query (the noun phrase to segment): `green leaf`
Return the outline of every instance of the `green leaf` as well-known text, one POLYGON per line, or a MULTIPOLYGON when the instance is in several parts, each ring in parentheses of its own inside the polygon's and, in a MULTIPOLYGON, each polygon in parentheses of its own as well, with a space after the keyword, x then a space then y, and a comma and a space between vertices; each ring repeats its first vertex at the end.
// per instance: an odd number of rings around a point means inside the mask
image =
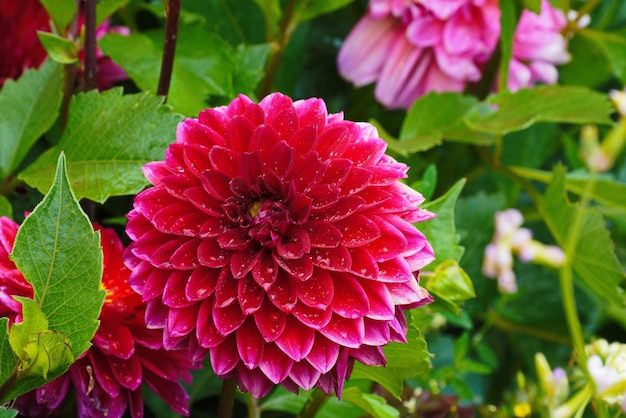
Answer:
POLYGON ((358 387, 351 387, 344 390, 342 394, 342 400, 344 400, 352 403, 360 408, 373 418, 392 418, 400 416, 399 411, 397 410, 387 403, 385 399, 379 396, 362 392, 358 387))
POLYGON ((529 89, 523 89, 513 93, 505 91, 490 97, 488 101, 473 108, 467 115, 465 120, 471 128, 481 132, 496 134, 503 134, 524 129, 538 122, 550 122, 583 124, 588 123, 613 124, 609 116, 612 111, 612 107, 607 95, 582 87, 550 85, 545 85, 529 89))
POLYGON ((504 91, 507 86, 509 67, 512 55, 514 34, 517 22, 516 15, 516 10, 514 2, 510 1, 505 1, 500 4, 501 15, 500 20, 501 25, 500 48, 501 53, 498 80, 498 85, 499 91, 504 91))
POLYGON ((618 34, 604 31, 598 31, 591 29, 584 29, 577 32, 580 36, 584 37, 594 44, 595 48, 601 51, 606 58, 612 72, 622 83, 626 83, 626 39, 618 34))
POLYGON ((17 410, 13 409, 5 409, 5 407, 4 406, 0 406, 0 418, 13 418, 17 416, 18 412, 17 410))
POLYGON ((422 208, 435 213, 437 217, 428 221, 419 224, 418 228, 427 237, 435 252, 436 259, 429 265, 428 270, 432 269, 445 260, 451 259, 458 261, 463 256, 464 248, 458 245, 460 239, 455 230, 454 215, 454 208, 465 183, 465 179, 460 179, 442 196, 436 200, 422 205, 422 208))
POLYGON ((335 0, 331 1, 317 0, 302 0, 297 2, 295 7, 293 20, 296 26, 304 22, 315 18, 323 14, 328 13, 345 6, 354 1, 355 0, 335 0))
POLYGON ((103 23, 102 22, 112 15, 115 11, 127 4, 130 0, 98 0, 96 7, 96 25, 99 26, 103 23))
POLYGON ((100 241, 100 234, 93 231, 90 221, 82 211, 70 187, 66 172, 65 157, 61 154, 58 159, 57 169, 53 184, 48 193, 25 220, 18 231, 13 248, 12 258, 18 268, 32 285, 34 292, 34 300, 48 320, 49 329, 66 335, 71 345, 74 356, 78 357, 91 346, 90 342, 98 327, 98 319, 104 299, 105 292, 100 289, 103 265, 100 241))
MULTIPOLYGON (((17 367, 19 360, 15 354, 9 342, 8 318, 2 317, 0 320, 0 387, 9 388, 15 380, 17 376, 17 367)), ((7 394, 6 390, 0 394, 0 403, 3 403, 11 399, 7 394)))
POLYGON ((429 164, 425 170, 420 180, 416 181, 411 184, 411 188, 420 192, 426 200, 430 200, 436 188, 437 182, 437 168, 435 164, 429 164))
MULTIPOLYGON (((603 303, 617 304, 622 306, 624 302, 618 287, 620 283, 624 278, 624 274, 614 252, 614 245, 601 215, 595 210, 586 210, 583 216, 582 227, 575 254, 572 264, 578 283, 603 303)), ((571 226, 578 212, 583 209, 579 206, 568 201, 566 194, 565 167, 559 166, 554 169, 552 179, 541 201, 540 209, 545 221, 557 242, 561 247, 565 246, 571 226)))
POLYGON ((47 32, 38 31, 37 34, 41 43, 51 59, 61 64, 70 64, 78 61, 78 50, 73 41, 55 34, 47 32))
POLYGON ((541 0, 524 0, 524 7, 537 14, 541 13, 541 0))
POLYGON ((77 10, 77 2, 74 0, 39 0, 45 8, 59 30, 63 32, 72 20, 77 10))
POLYGON ((35 142, 51 127, 57 117, 62 97, 63 73, 62 66, 55 62, 49 60, 36 70, 27 70, 17 81, 7 80, 0 93, 0 139, 0 182, 4 181, 19 165, 35 142))
POLYGON ((0 216, 5 216, 11 218, 12 218, 12 212, 13 212, 11 203, 10 202, 5 196, 0 196, 0 216))
POLYGON ((425 275, 421 277, 423 281, 422 285, 432 294, 435 299, 435 304, 441 304, 446 309, 458 316, 460 315, 460 310, 459 303, 476 296, 472 282, 469 277, 456 261, 448 259, 444 261, 435 267, 433 275, 425 275))
MULTIPOLYGON (((594 181, 594 186, 591 192, 591 198, 600 204, 616 208, 626 209, 626 184, 617 181, 605 176, 597 176, 594 181)), ((572 172, 567 174, 565 181, 565 188, 569 191, 581 195, 583 194, 590 174, 583 172, 572 172)), ((516 174, 527 179, 550 183, 553 179, 553 173, 524 167, 509 167, 510 170, 516 174)))
POLYGON ((240 45, 235 49, 233 58, 236 70, 233 73, 233 81, 234 91, 253 97, 257 86, 263 77, 265 69, 265 65, 271 49, 271 44, 259 44, 250 46, 240 45))
POLYGON ((104 202, 109 196, 124 195, 138 193, 147 183, 140 167, 151 161, 163 160, 166 147, 175 140, 175 128, 181 117, 171 113, 167 107, 162 105, 162 98, 146 93, 123 95, 120 87, 100 93, 93 91, 75 95, 71 101, 67 126, 58 144, 43 154, 18 176, 30 185, 44 192, 50 185, 56 169, 56 158, 62 150, 67 157, 67 167, 73 190, 77 198, 85 197, 98 202, 104 202))
POLYGON ((350 379, 368 379, 379 383, 395 396, 399 398, 402 392, 403 385, 403 381, 410 378, 418 376, 430 370, 431 366, 430 359, 430 355, 427 350, 426 343, 419 330, 409 326, 409 331, 407 337, 408 343, 398 343, 392 342, 383 348, 387 363, 384 367, 368 367, 360 363, 356 363, 350 379))

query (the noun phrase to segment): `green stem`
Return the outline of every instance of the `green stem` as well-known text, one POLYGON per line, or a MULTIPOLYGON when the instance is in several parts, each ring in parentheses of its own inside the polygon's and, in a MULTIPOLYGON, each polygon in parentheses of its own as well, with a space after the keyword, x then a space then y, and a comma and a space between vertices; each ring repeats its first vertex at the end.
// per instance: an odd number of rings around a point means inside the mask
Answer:
POLYGON ((234 378, 230 378, 223 380, 222 387, 218 409, 218 413, 217 418, 230 418, 232 417, 235 399, 236 394, 237 384, 234 378))
POLYGON ((300 412, 297 416, 297 418, 314 418, 317 413, 329 399, 329 396, 327 395, 319 389, 315 388, 311 393, 305 404, 300 412))

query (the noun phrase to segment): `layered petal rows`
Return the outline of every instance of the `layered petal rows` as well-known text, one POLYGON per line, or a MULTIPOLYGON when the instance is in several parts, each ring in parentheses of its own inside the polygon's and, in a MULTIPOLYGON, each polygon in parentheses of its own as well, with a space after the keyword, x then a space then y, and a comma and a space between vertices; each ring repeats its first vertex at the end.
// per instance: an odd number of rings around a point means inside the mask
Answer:
POLYGON ((143 171, 153 186, 138 195, 128 216, 127 232, 133 241, 127 250, 127 264, 132 268, 130 283, 147 304, 146 320, 149 327, 164 328, 164 346, 170 349, 189 348, 198 361, 208 353, 215 373, 222 377, 235 377, 241 389, 261 398, 277 383, 291 390, 316 386, 327 392, 340 391, 355 359, 371 366, 386 363, 381 347, 391 341, 405 341, 406 321, 402 310, 429 303, 433 298, 419 285, 417 272, 434 258, 430 244, 413 224, 434 216, 418 207, 424 197, 398 181, 406 175, 407 167, 384 154, 386 146, 372 125, 343 120, 342 114, 329 114, 322 99, 293 100, 275 92, 257 104, 241 95, 227 106, 202 111, 197 119, 187 119, 179 125, 176 142, 167 149, 165 161, 147 164, 143 171))
MULTIPOLYGON (((167 351, 163 349, 161 330, 147 329, 144 320, 145 306, 138 295, 130 288, 127 281, 130 274, 122 259, 124 248, 116 233, 109 229, 100 229, 104 256, 103 286, 107 291, 107 296, 99 318, 100 325, 92 341, 93 346, 71 365, 67 373, 39 388, 18 397, 14 406, 25 416, 44 417, 57 414, 70 392, 76 397, 77 414, 81 417, 121 417, 128 408, 131 418, 143 417, 143 402, 141 386, 143 382, 168 403, 177 414, 188 414, 188 396, 179 381, 181 377, 190 383, 192 365, 185 351, 167 351)), ((8 256, 13 246, 18 226, 15 222, 5 217, 0 217, 0 316, 9 318, 10 325, 21 320, 21 306, 11 296, 33 297, 33 289, 8 256)))

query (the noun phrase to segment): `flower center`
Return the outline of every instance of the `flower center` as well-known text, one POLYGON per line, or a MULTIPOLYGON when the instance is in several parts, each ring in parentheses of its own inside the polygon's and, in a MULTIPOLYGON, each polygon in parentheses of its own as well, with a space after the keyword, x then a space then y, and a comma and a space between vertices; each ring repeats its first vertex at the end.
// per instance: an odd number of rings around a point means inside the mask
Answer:
POLYGON ((248 210, 251 217, 251 223, 248 232, 250 236, 266 248, 275 248, 277 242, 287 229, 288 225, 288 220, 287 211, 282 202, 270 199, 263 199, 265 200, 256 201, 251 204, 248 210))

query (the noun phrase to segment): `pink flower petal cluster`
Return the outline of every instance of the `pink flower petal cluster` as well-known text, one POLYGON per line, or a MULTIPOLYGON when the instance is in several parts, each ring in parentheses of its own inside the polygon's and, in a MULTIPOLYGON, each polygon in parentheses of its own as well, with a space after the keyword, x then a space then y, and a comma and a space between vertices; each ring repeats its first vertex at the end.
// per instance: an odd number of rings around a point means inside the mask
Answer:
POLYGON ((492 54, 500 34, 500 12, 497 0, 371 0, 368 14, 361 19, 346 39, 339 52, 338 67, 342 76, 359 87, 376 81, 375 94, 378 101, 390 108, 408 108, 416 98, 431 91, 462 91, 468 82, 476 82, 481 78, 483 66, 492 54))
POLYGON ((400 182, 408 168, 385 154, 386 145, 372 125, 344 120, 342 114, 329 114, 322 99, 293 100, 276 92, 257 104, 241 95, 227 106, 203 110, 197 119, 185 119, 178 127, 177 140, 167 148, 165 161, 147 164, 143 171, 154 186, 137 195, 128 217, 127 232, 133 241, 127 251, 127 262, 133 271, 130 283, 147 304, 146 319, 149 327, 164 328, 165 348, 189 347, 196 359, 208 355, 215 373, 222 378, 234 377, 242 390, 262 398, 276 383, 294 391, 318 387, 327 393, 340 392, 355 360, 368 365, 386 364, 381 347, 392 341, 406 341, 407 324, 402 310, 428 304, 433 298, 419 285, 418 271, 433 259, 433 250, 424 236, 413 224, 431 218, 433 214, 418 208, 424 197, 400 182))
MULTIPOLYGON (((161 331, 147 328, 144 321, 145 305, 141 304, 141 299, 128 285, 129 272, 122 260, 124 248, 114 230, 98 228, 101 232, 104 261, 103 285, 108 293, 99 318, 100 325, 92 341, 92 347, 72 365, 65 374, 41 387, 18 397, 14 406, 24 415, 31 417, 46 417, 57 413, 70 393, 75 397, 78 417, 121 417, 128 408, 132 418, 143 417, 143 402, 141 384, 144 383, 162 398, 177 414, 188 414, 188 396, 179 381, 180 376, 190 383, 192 366, 186 351, 167 351, 163 349, 161 331)), ((33 297, 33 289, 8 256, 13 246, 18 226, 15 222, 5 217, 0 217, 0 316, 9 318, 10 325, 21 320, 21 306, 11 296, 33 297)))
MULTIPOLYGON (((429 92, 463 91, 467 85, 480 80, 486 63, 493 53, 501 34, 499 0, 370 0, 368 13, 358 22, 346 39, 339 52, 338 67, 342 76, 357 86, 375 83, 375 98, 388 108, 409 108, 415 99, 429 92)), ((514 35, 513 57, 510 63, 508 86, 513 91, 539 83, 556 83, 558 76, 555 66, 568 62, 567 41, 560 31, 565 28, 567 21, 562 11, 553 7, 548 0, 542 0, 540 15, 524 9, 514 35)))

